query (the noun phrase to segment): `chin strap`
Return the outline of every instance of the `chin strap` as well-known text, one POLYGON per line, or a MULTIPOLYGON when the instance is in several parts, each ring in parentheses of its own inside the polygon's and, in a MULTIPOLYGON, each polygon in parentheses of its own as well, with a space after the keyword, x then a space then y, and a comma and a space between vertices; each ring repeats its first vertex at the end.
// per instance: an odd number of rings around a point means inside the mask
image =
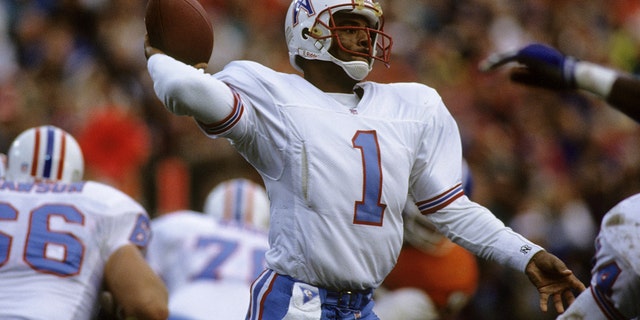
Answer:
POLYGON ((364 79, 368 74, 372 68, 370 64, 363 61, 351 61, 347 62, 336 59, 332 57, 332 61, 342 67, 345 72, 353 79, 359 81, 364 79))

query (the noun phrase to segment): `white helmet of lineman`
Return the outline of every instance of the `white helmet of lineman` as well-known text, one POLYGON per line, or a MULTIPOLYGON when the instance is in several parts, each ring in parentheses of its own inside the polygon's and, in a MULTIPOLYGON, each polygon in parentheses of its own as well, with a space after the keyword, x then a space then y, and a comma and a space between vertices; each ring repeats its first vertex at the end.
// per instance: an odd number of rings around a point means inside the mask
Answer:
POLYGON ((374 0, 293 0, 287 12, 285 23, 285 33, 291 65, 298 71, 303 72, 295 60, 298 56, 305 59, 330 61, 342 67, 347 74, 352 78, 359 81, 365 78, 371 70, 375 60, 379 60, 388 66, 392 41, 391 37, 384 33, 384 21, 383 12, 379 3, 374 0), (369 27, 339 27, 339 29, 349 29, 366 30, 369 37, 369 53, 364 53, 347 50, 333 33, 336 28, 333 18, 333 14, 339 11, 363 15, 369 21, 369 27), (328 52, 334 40, 341 49, 352 54, 366 57, 369 62, 359 61, 341 61, 328 52))
POLYGON ((6 180, 21 182, 48 181, 76 182, 82 180, 84 169, 84 161, 81 149, 75 138, 65 131, 55 126, 46 125, 28 129, 20 134, 12 143, 9 149, 7 157, 8 159, 6 175, 6 180))
POLYGON ((205 215, 213 217, 216 221, 232 222, 242 225, 246 225, 263 230, 267 230, 269 226, 269 200, 265 190, 261 185, 247 179, 240 178, 223 181, 212 189, 206 198, 203 211, 205 215))

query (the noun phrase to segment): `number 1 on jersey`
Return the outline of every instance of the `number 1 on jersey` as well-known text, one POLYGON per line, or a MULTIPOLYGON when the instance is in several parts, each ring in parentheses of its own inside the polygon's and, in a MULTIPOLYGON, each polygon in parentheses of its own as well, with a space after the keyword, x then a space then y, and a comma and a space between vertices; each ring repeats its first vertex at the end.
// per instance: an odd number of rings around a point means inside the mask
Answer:
POLYGON ((353 147, 361 150, 362 157, 363 173, 363 194, 362 201, 356 201, 355 204, 354 224, 360 224, 377 226, 381 226, 386 205, 380 202, 382 190, 382 174, 380 150, 376 131, 372 130, 370 131, 357 131, 352 140, 353 147))

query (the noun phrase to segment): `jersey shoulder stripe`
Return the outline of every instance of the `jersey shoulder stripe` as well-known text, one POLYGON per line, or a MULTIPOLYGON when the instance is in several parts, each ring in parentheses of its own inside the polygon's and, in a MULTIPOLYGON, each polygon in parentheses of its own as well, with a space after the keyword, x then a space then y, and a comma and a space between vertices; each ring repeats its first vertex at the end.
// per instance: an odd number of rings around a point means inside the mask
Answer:
POLYGON ((199 122, 200 125, 205 132, 210 135, 219 135, 231 129, 240 119, 244 111, 244 106, 237 92, 232 89, 232 91, 234 98, 234 106, 232 111, 229 116, 222 120, 218 122, 211 124, 206 124, 199 122))
POLYGON ((464 191, 460 182, 459 184, 435 197, 430 199, 418 202, 416 204, 422 214, 429 214, 434 213, 443 208, 455 200, 464 195, 464 191))

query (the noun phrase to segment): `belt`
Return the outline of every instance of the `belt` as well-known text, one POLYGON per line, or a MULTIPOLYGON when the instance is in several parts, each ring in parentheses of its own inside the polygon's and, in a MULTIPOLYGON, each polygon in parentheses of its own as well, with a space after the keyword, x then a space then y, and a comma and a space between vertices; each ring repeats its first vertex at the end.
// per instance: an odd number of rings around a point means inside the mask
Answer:
POLYGON ((359 291, 346 290, 336 291, 326 290, 326 294, 325 303, 327 304, 334 305, 340 307, 345 307, 360 310, 369 303, 372 298, 373 294, 373 289, 369 289, 365 290, 359 291))

